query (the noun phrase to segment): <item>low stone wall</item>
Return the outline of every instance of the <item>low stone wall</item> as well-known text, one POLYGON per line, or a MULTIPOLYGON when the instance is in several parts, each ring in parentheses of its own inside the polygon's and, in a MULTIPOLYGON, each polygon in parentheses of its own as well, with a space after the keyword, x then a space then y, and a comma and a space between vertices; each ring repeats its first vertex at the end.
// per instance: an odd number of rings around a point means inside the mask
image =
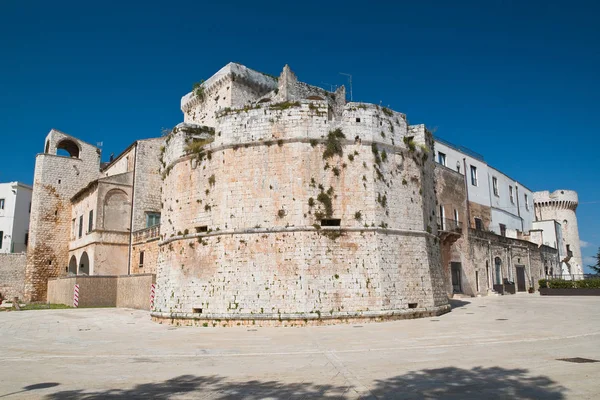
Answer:
POLYGON ((7 299, 11 299, 15 297, 24 298, 25 279, 26 259, 26 253, 2 253, 0 256, 0 294, 7 299))
POLYGON ((141 274, 128 276, 75 276, 52 279, 48 281, 48 302, 73 306, 74 285, 79 284, 79 307, 120 307, 150 310, 150 298, 151 284, 155 282, 155 274, 141 274))
POLYGON ((120 276, 117 281, 117 291, 116 305, 117 307, 150 310, 150 298, 151 286, 155 281, 155 274, 138 274, 140 275, 120 276))

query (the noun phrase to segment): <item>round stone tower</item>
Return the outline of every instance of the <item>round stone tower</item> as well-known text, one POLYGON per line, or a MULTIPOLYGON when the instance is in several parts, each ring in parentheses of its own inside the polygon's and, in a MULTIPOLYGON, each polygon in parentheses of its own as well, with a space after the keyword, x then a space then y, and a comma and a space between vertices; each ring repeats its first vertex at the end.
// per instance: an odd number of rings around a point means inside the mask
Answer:
POLYGON ((436 315, 450 311, 444 287, 437 233, 432 150, 433 138, 423 125, 407 126, 405 115, 372 104, 346 103, 343 89, 333 93, 298 82, 287 67, 274 87, 256 72, 230 65, 228 71, 217 73, 218 80, 208 80, 190 105, 191 96, 184 97, 186 119, 168 136, 162 158, 163 170, 161 236, 153 319, 188 324, 293 324, 320 323, 364 318, 381 319, 436 315), (237 98, 254 99, 239 107, 216 109, 205 101, 229 99, 231 90, 237 98))
POLYGON ((578 196, 576 192, 571 190, 557 190, 551 193, 548 191, 535 192, 533 196, 535 211, 535 217, 537 221, 550 220, 555 220, 561 224, 564 247, 558 251, 563 254, 562 261, 566 262, 570 268, 570 274, 583 274, 582 260, 580 247, 580 243, 576 213, 576 209, 578 205, 578 196))

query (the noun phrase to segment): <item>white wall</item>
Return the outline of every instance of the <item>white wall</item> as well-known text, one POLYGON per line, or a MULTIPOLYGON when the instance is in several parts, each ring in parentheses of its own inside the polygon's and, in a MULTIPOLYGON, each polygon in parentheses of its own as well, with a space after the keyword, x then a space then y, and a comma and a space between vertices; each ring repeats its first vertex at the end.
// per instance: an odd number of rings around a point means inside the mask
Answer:
POLYGON ((436 139, 434 148, 435 152, 435 161, 439 163, 439 152, 446 154, 446 166, 454 170, 458 170, 461 174, 467 174, 467 184, 469 201, 488 206, 490 206, 490 190, 487 183, 488 167, 485 162, 469 155, 447 144, 443 143, 436 139), (477 169, 477 186, 472 185, 470 167, 474 165, 477 169), (464 158, 466 162, 466 172, 465 167, 464 158))
POLYGON ((26 251, 25 236, 29 228, 30 209, 32 188, 21 183, 15 182, 6 183, 0 184, 0 199, 4 199, 4 209, 0 211, 0 229, 3 233, 2 247, 0 249, 0 253, 21 252, 26 251))
POLYGON ((507 230, 527 232, 532 228, 533 214, 534 216, 532 193, 529 189, 521 185, 516 181, 494 168, 489 167, 489 175, 488 180, 492 211, 492 223, 491 229, 498 234, 500 233, 500 224, 504 224, 507 228, 507 230), (494 177, 497 181, 498 194, 494 194, 494 177), (510 193, 511 186, 513 193, 513 199, 511 202, 510 193), (527 195, 527 205, 525 199, 525 195, 527 195))

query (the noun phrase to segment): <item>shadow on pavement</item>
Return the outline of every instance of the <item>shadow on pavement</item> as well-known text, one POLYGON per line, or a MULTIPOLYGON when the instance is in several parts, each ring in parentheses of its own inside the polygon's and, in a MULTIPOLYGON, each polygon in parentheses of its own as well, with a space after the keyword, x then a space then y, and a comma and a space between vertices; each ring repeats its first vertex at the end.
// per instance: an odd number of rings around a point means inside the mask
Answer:
MULTIPOLYGON (((437 369, 429 369, 411 372, 388 379, 375 381, 368 392, 359 394, 366 399, 488 399, 563 399, 566 389, 544 376, 530 376, 526 369, 504 369, 499 367, 464 369, 448 367, 437 369)), ((219 376, 201 376, 184 375, 162 382, 141 384, 129 389, 111 389, 100 391, 71 390, 57 392, 46 397, 48 399, 71 399, 84 400, 107 399, 168 399, 175 395, 190 398, 229 399, 301 399, 310 398, 333 399, 356 398, 358 393, 350 386, 320 385, 308 382, 288 383, 277 381, 262 381, 256 380, 241 382, 231 381, 219 376)))
POLYGON ((449 299, 449 302, 452 308, 453 309, 462 307, 467 305, 471 303, 470 302, 456 299, 449 299))

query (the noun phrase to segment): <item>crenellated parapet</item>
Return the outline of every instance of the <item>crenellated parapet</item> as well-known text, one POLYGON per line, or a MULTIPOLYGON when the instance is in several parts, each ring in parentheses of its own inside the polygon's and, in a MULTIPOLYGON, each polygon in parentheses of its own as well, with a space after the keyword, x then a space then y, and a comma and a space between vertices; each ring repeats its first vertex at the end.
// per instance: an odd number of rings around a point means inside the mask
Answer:
POLYGON ((546 191, 534 192, 533 197, 535 207, 542 207, 556 210, 565 209, 575 211, 578 205, 578 196, 577 192, 570 190, 557 190, 553 192, 546 191))

